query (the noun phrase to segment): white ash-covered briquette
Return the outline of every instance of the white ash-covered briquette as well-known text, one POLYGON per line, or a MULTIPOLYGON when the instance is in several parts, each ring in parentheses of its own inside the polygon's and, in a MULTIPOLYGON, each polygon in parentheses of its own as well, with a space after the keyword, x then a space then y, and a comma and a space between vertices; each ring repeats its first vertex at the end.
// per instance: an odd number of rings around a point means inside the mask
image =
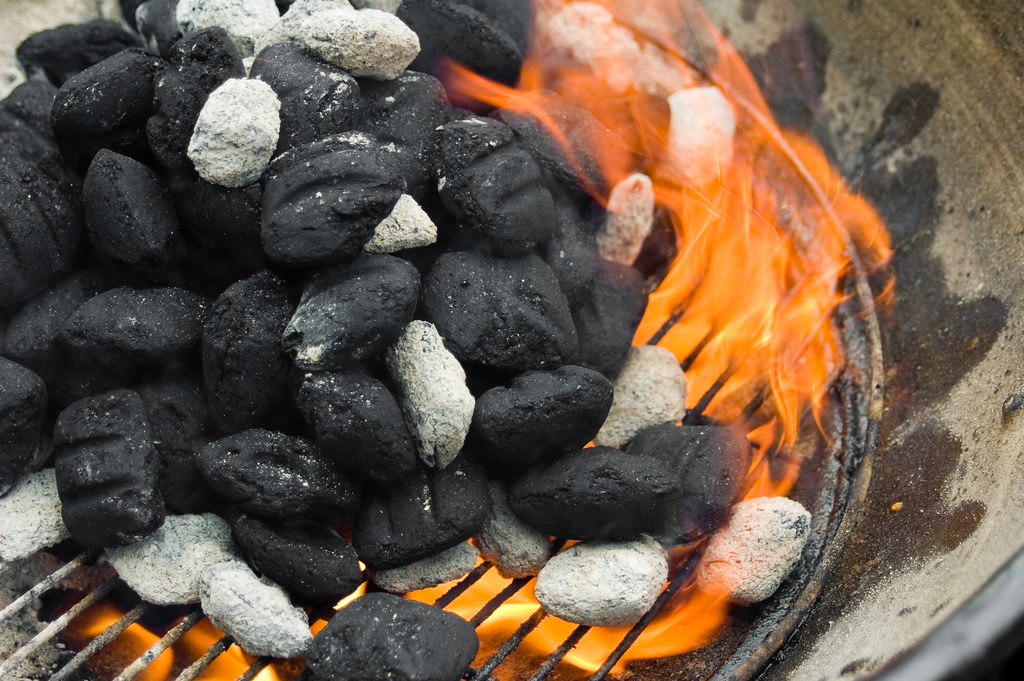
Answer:
POLYGON ((626 362, 614 384, 614 394, 613 403, 607 419, 595 438, 595 444, 614 447, 626 444, 637 432, 646 427, 680 420, 685 415, 686 382, 685 375, 674 355, 669 350, 656 346, 635 346, 630 349, 626 362))
POLYGON ((297 28, 297 37, 304 46, 322 59, 347 71, 354 76, 382 80, 391 80, 399 76, 420 52, 420 44, 417 35, 403 22, 393 14, 373 9, 356 10, 346 9, 330 9, 311 13, 297 28))
POLYGON ((60 500, 57 493, 55 472, 51 467, 25 476, 4 496, 0 498, 0 560, 11 561, 22 559, 68 538, 70 534, 62 519, 60 500))
POLYGON ((537 574, 550 557, 552 546, 550 537, 526 524, 513 513, 508 503, 508 491, 502 483, 491 480, 489 489, 491 502, 491 508, 482 528, 473 540, 483 557, 494 563, 499 573, 506 578, 530 577, 537 574))
POLYGON ((723 174, 731 164, 736 123, 735 113, 725 95, 717 87, 695 87, 678 91, 669 96, 670 118, 668 137, 669 154, 664 160, 664 173, 677 172, 682 180, 697 186, 703 185, 723 174))
POLYGON ((374 9, 387 12, 394 14, 401 4, 401 0, 353 0, 352 5, 358 9, 374 9))
POLYGON ((290 658, 303 654, 312 641, 308 620, 304 611, 292 605, 284 590, 269 580, 260 579, 244 563, 230 562, 213 566, 203 573, 201 591, 201 600, 203 611, 214 625, 231 636, 242 649, 251 655, 290 658))
POLYGON ((300 30, 304 21, 315 12, 327 10, 352 10, 354 6, 346 0, 297 0, 288 7, 287 12, 280 16, 274 25, 257 38, 254 47, 254 55, 260 55, 268 46, 284 43, 300 43, 300 30))
POLYGON ((745 500, 733 506, 728 525, 712 536, 708 543, 697 572, 697 584, 706 593, 727 595, 733 602, 748 605, 765 600, 776 591, 795 566, 809 537, 810 527, 810 514, 801 504, 785 497, 761 497, 745 500))
POLYGON ((654 222, 655 195, 651 178, 641 173, 634 173, 614 186, 609 197, 605 221, 597 236, 598 253, 602 258, 625 265, 632 265, 639 254, 654 222))
POLYGON ((393 379, 399 387, 403 408, 416 440, 421 457, 427 465, 442 468, 449 464, 461 450, 470 426, 476 401, 466 385, 466 374, 459 362, 447 349, 433 324, 415 319, 408 324, 399 339, 387 354, 387 366, 393 379))
POLYGON ((579 543, 551 558, 539 574, 535 586, 535 597, 548 613, 567 621, 592 626, 620 626, 633 624, 649 610, 661 591, 668 574, 668 553, 659 543, 647 536, 632 541, 579 543))
POLYGON ((247 569, 232 540, 231 530, 226 521, 211 513, 203 514, 171 515, 167 517, 162 527, 145 539, 125 547, 108 548, 105 553, 123 581, 146 601, 161 605, 194 603, 200 601, 202 576, 209 568, 220 563, 231 562, 238 563, 247 569))
POLYGON ((176 9, 176 18, 179 29, 184 36, 194 31, 219 25, 227 31, 243 57, 253 55, 254 45, 257 39, 276 24, 280 15, 274 0, 179 0, 176 9))
POLYGON ((370 240, 364 247, 365 252, 376 254, 391 253, 405 249, 427 246, 437 241, 437 227, 431 219, 414 198, 407 194, 402 194, 392 211, 376 228, 370 240))
POLYGON ((599 4, 592 2, 570 2, 541 24, 545 39, 550 41, 559 52, 586 67, 607 85, 611 94, 623 94, 633 89, 637 85, 634 70, 622 67, 629 65, 640 65, 642 58, 641 48, 630 30, 616 22, 612 13, 599 4))
POLYGON ((464 542, 428 557, 403 566, 371 572, 372 581, 386 591, 394 593, 404 593, 420 589, 432 587, 461 577, 473 569, 479 554, 471 544, 464 542))
POLYGON ((211 93, 199 114, 187 152, 200 176, 206 181, 228 187, 240 187, 256 181, 267 167, 277 145, 280 128, 280 102, 270 86, 259 80, 237 78, 228 80, 211 93))

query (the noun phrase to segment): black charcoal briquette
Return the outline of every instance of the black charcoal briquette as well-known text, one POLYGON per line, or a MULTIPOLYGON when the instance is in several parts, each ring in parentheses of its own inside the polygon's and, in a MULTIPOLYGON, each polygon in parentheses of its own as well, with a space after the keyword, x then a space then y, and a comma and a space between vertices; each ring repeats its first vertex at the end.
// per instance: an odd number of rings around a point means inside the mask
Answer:
POLYGON ((0 496, 6 493, 20 476, 25 473, 34 461, 40 448, 43 421, 47 400, 47 391, 43 380, 32 371, 10 360, 0 357, 0 496))
POLYGON ((77 543, 86 548, 98 548, 127 545, 140 540, 161 526, 165 516, 165 506, 158 488, 158 460, 142 400, 135 391, 118 390, 80 400, 67 407, 58 417, 54 435, 56 477, 64 521, 77 543))
POLYGON ((573 312, 573 321, 579 337, 579 364, 600 372, 613 381, 624 365, 636 331, 646 309, 647 299, 642 275, 633 267, 598 259, 590 290, 584 295, 582 303, 573 312))
POLYGON ((67 24, 32 34, 18 46, 15 57, 30 79, 44 78, 59 87, 69 78, 86 69, 127 48, 141 46, 138 37, 112 22, 98 19, 80 24, 67 24))

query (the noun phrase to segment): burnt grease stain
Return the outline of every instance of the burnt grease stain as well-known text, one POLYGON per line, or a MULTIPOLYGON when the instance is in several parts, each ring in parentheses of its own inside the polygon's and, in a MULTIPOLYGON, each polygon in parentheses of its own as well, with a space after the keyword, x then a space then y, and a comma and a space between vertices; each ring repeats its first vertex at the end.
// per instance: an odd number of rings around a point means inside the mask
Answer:
POLYGON ((795 28, 782 34, 764 53, 749 60, 750 70, 777 122, 783 127, 804 130, 813 130, 817 133, 822 114, 821 97, 825 87, 824 74, 831 47, 822 28, 812 21, 806 21, 795 28))

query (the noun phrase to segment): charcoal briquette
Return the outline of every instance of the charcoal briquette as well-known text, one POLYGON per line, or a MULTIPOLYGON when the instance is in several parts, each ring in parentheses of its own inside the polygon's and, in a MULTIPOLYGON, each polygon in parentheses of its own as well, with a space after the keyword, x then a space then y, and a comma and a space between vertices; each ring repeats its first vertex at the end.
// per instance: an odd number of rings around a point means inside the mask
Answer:
POLYGON ((268 170, 264 193, 262 224, 262 241, 268 257, 277 264, 292 267, 316 267, 354 259, 372 236, 375 228, 391 211, 404 191, 404 181, 384 150, 374 138, 360 133, 349 133, 325 138, 293 150, 274 161, 268 170))
POLYGON ((274 26, 280 16, 274 0, 179 0, 176 9, 176 17, 179 30, 186 37, 193 32, 213 27, 222 27, 229 35, 243 57, 252 55, 255 42, 264 33, 274 26))
POLYGON ((63 345, 78 359, 117 372, 123 373, 161 366, 198 348, 201 339, 203 322, 209 311, 209 301, 195 294, 176 287, 149 288, 119 287, 94 296, 81 305, 69 319, 60 337, 63 345))
POLYGON ((263 429, 251 429, 211 442, 198 451, 198 464, 208 483, 226 500, 255 515, 270 518, 288 518, 306 515, 328 522, 335 522, 350 516, 358 502, 359 488, 345 475, 335 470, 314 444, 305 439, 263 429))
POLYGON ((313 142, 320 138, 352 129, 360 109, 360 89, 355 79, 345 71, 317 58, 299 45, 292 43, 280 43, 264 49, 259 55, 250 72, 250 77, 264 81, 271 86, 281 103, 280 119, 281 125, 275 156, 302 145, 313 142))
POLYGON ((0 453, 0 496, 6 493, 34 462, 40 449, 43 423, 47 400, 47 391, 43 380, 33 371, 0 356, 0 453))
POLYGON ((138 37, 113 22, 98 19, 86 23, 78 24, 67 24, 35 33, 23 41, 16 50, 16 58, 30 79, 46 79, 58 87, 69 78, 84 70, 125 49, 140 46, 138 37))
POLYGON ((128 26, 134 30, 138 29, 136 18, 136 13, 138 9, 146 0, 118 0, 122 15, 128 26))
POLYGON ((663 501, 677 488, 676 475, 654 457, 628 454, 612 447, 592 447, 565 454, 550 462, 539 463, 528 469, 510 488, 509 504, 515 514, 535 528, 552 535, 573 539, 628 539, 651 530, 658 523, 663 501))
POLYGON ((371 593, 362 596, 340 610, 315 639, 307 652, 306 659, 309 681, 334 681, 338 679, 359 679, 363 681, 457 681, 462 678, 476 654, 479 643, 474 627, 461 618, 437 607, 385 593, 371 593))
POLYGON ((393 80, 387 81, 364 80, 361 85, 362 101, 358 127, 377 138, 382 145, 394 145, 394 160, 406 182, 408 193, 418 201, 422 201, 434 185, 433 171, 435 150, 433 143, 434 130, 449 120, 451 110, 444 87, 439 80, 427 74, 414 71, 406 71, 393 80))
POLYGON ((138 5, 130 20, 127 14, 125 16, 128 21, 134 20, 137 29, 151 50, 165 58, 169 58, 172 48, 182 37, 176 21, 176 7, 179 0, 147 0, 138 5))
POLYGON ((532 369, 552 369, 574 360, 577 353, 577 336, 565 298, 552 271, 539 257, 534 255, 505 259, 465 252, 452 252, 441 255, 424 281, 423 306, 427 319, 434 323, 453 354, 462 361, 510 372, 520 372, 532 369))
POLYGON ((23 305, 10 319, 2 348, 3 355, 41 374, 48 381, 63 369, 66 354, 58 341, 67 321, 79 306, 102 290, 104 281, 98 272, 90 270, 77 270, 23 305))
POLYGON ((58 89, 46 81, 28 81, 14 88, 7 97, 0 102, 0 136, 10 148, 17 148, 25 159, 33 161, 56 151, 56 141, 50 125, 50 111, 58 89))
POLYGON ((597 264, 597 244, 594 226, 586 213, 573 204, 568 192, 557 192, 555 196, 555 216, 551 236, 538 247, 538 252, 554 273, 571 309, 579 307, 586 298, 595 275, 597 264))
POLYGON ((295 598, 311 604, 333 604, 356 589, 362 583, 363 578, 356 552, 348 543, 327 527, 298 522, 269 522, 248 514, 239 512, 231 515, 232 535, 253 569, 288 589, 295 598))
POLYGON ((486 476, 481 465, 463 453, 443 469, 421 469, 404 481, 389 485, 374 482, 368 485, 353 528, 353 544, 361 560, 372 569, 386 569, 398 567, 425 558, 466 540, 478 532, 486 519, 489 508, 489 495, 486 476))
POLYGON ((16 149, 8 148, 0 152, 0 308, 23 302, 53 283, 71 269, 83 232, 77 206, 78 196, 75 190, 46 172, 47 167, 23 157, 16 149))
POLYGON ((159 457, 159 474, 158 483, 167 508, 172 513, 200 513, 217 508, 219 498, 206 482, 199 469, 195 450, 208 440, 212 422, 201 383, 190 374, 182 373, 154 383, 148 383, 138 387, 138 392, 144 404, 155 448, 159 457))
POLYGON ((130 390, 117 390, 80 400, 65 408, 58 417, 54 433, 55 467, 64 521, 77 543, 86 548, 98 548, 129 545, 145 537, 162 525, 165 515, 165 506, 158 488, 159 457, 154 447, 144 405, 138 394, 130 390))
POLYGON ((155 112, 154 93, 154 80, 166 67, 166 61, 140 48, 128 48, 88 68, 65 81, 56 95, 51 114, 51 123, 64 159, 75 168, 85 169, 97 151, 105 147, 133 157, 144 156, 148 151, 145 133, 146 120, 155 112))
POLYGON ((213 417, 223 432, 232 432, 259 425, 279 411, 287 396, 288 361, 281 348, 281 336, 293 310, 284 281, 267 269, 232 285, 217 298, 203 326, 202 349, 204 382, 213 417))
POLYGON ((320 271, 307 284, 299 303, 282 336, 283 347, 298 368, 309 370, 338 369, 380 354, 397 339, 414 314, 419 293, 419 273, 413 265, 395 256, 366 254, 350 263, 337 265, 320 271))
POLYGON ((95 251, 107 259, 148 279, 159 281, 167 278, 173 255, 178 229, 178 221, 171 194, 152 170, 132 158, 104 149, 98 152, 89 167, 83 186, 83 220, 86 232, 95 251))
POLYGON ((412 69, 429 72, 435 68, 440 57, 446 57, 466 65, 482 76, 511 85, 516 82, 524 55, 519 44, 503 27, 508 23, 496 21, 468 4, 452 0, 403 0, 395 14, 419 35, 421 49, 419 55, 412 65, 412 69))
POLYGON ((549 191, 540 184, 540 169, 530 155, 516 143, 512 130, 495 120, 474 117, 446 124, 435 132, 436 160, 435 170, 439 195, 444 206, 455 218, 460 229, 469 230, 475 241, 484 240, 496 254, 506 256, 523 254, 550 236, 554 219, 554 203, 549 191))
POLYGON ((506 387, 496 387, 486 392, 477 399, 469 437, 475 455, 481 460, 502 469, 523 469, 537 460, 581 448, 598 432, 612 404, 612 383, 601 374, 590 369, 569 365, 552 372, 528 372, 518 376, 506 387))
POLYGON ((668 547, 689 543, 712 533, 726 521, 751 463, 752 448, 744 435, 732 428, 721 426, 681 426, 671 423, 647 427, 638 433, 627 447, 627 452, 655 459, 674 474, 678 489, 665 497, 659 521, 649 532, 668 547))
POLYGON ((597 258, 591 288, 585 295, 581 304, 573 310, 572 318, 579 337, 579 364, 595 370, 614 380, 624 365, 636 331, 646 309, 647 299, 643 277, 635 268, 597 258))
POLYGON ((296 402, 306 421, 313 429, 317 443, 326 457, 342 468, 357 476, 385 482, 404 480, 412 474, 416 465, 417 453, 397 401, 384 384, 371 376, 352 371, 347 373, 316 372, 305 374, 296 396, 296 402))
POLYGON ((415 32, 393 14, 373 9, 353 11, 351 6, 321 7, 298 25, 294 37, 317 56, 349 72, 354 76, 385 80, 394 79, 407 68, 419 52, 421 46, 415 32))
POLYGON ((375 571, 370 576, 374 584, 386 591, 393 593, 402 593, 434 587, 463 577, 473 569, 479 556, 475 547, 466 541, 428 557, 396 568, 375 571))
POLYGON ((226 32, 220 26, 192 33, 175 43, 169 54, 170 65, 155 81, 154 93, 156 110, 146 123, 146 136, 154 155, 162 166, 171 169, 191 168, 186 152, 201 110, 210 94, 230 78, 245 78, 242 57, 226 32))

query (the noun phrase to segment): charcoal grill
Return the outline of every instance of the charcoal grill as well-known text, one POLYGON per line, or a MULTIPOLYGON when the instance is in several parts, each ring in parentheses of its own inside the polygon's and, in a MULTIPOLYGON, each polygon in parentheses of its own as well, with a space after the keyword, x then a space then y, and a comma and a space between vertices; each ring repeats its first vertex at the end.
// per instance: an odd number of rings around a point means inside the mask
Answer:
MULTIPOLYGON (((685 656, 637 663, 616 676, 626 679, 704 678, 823 679, 925 679, 972 678, 1010 649, 1017 623, 1024 619, 1024 560, 1015 554, 1024 546, 1024 473, 1019 464, 1024 418, 1003 400, 1024 391, 1024 345, 1020 341, 1024 258, 1018 225, 1024 202, 1024 137, 1021 130, 1024 17, 1012 0, 907 0, 896 4, 873 0, 736 0, 711 7, 737 44, 769 65, 778 60, 804 65, 801 78, 768 84, 769 98, 776 91, 816 91, 811 62, 825 62, 822 107, 808 109, 805 123, 822 133, 848 177, 877 201, 894 234, 895 300, 874 339, 862 330, 871 320, 848 310, 860 330, 861 386, 840 386, 836 420, 843 444, 826 452, 817 502, 828 503, 812 543, 796 578, 766 607, 742 612, 715 646, 685 656), (770 51, 773 40, 809 17, 814 25, 808 40, 770 51)), ((148 608, 140 605, 83 651, 83 658, 148 608)), ((191 678, 230 642, 223 638, 179 678, 191 678)), ((535 678, 570 678, 571 673, 542 660, 533 671, 535 678)), ((259 659, 239 678, 252 679, 269 661, 259 659)), ((666 588, 684 585, 688 572, 684 565, 666 588)), ((51 585, 46 579, 24 600, 23 606, 51 585)), ((483 565, 454 589, 482 575, 483 565)), ((484 680, 490 671, 485 665, 473 675, 484 680)), ((86 597, 99 599, 111 583, 86 597)))

